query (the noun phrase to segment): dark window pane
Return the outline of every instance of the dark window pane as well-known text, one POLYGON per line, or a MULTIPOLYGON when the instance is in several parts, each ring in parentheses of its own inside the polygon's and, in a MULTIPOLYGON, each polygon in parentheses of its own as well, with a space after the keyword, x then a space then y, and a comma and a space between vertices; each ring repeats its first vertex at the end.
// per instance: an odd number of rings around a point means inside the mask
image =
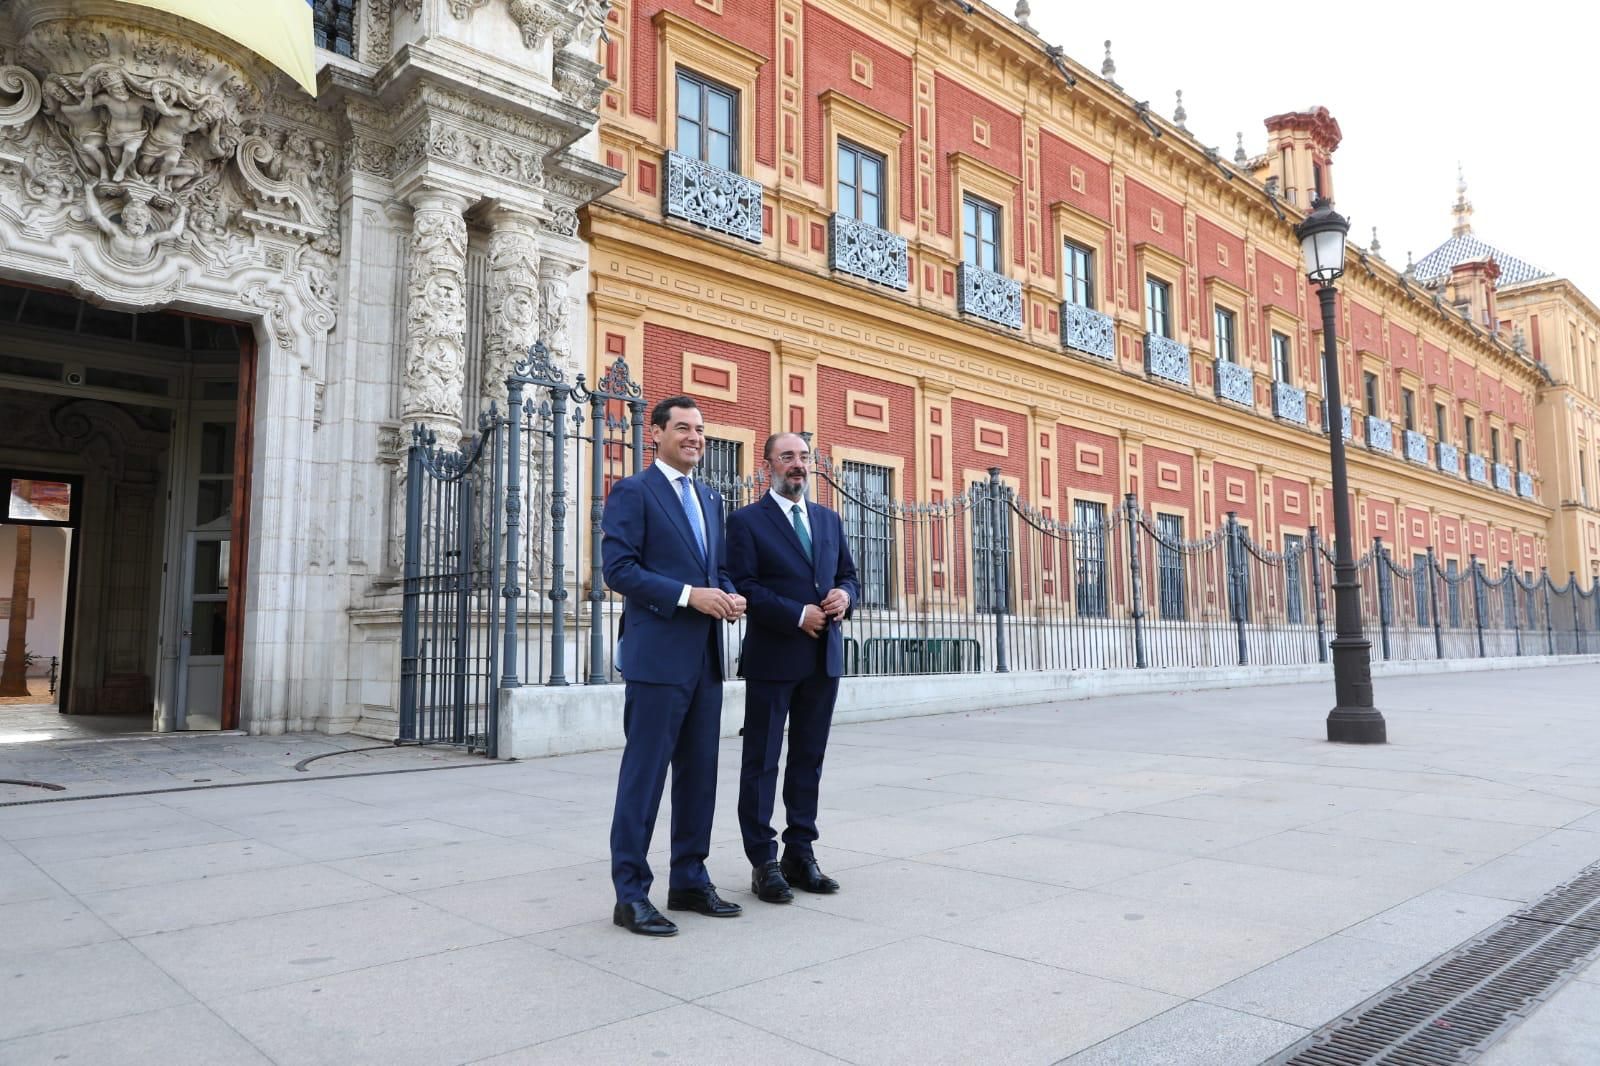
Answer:
POLYGON ((195 525, 205 525, 225 515, 230 512, 233 486, 231 479, 206 479, 198 481, 196 487, 196 506, 195 525))
POLYGON ((203 601, 193 603, 191 615, 190 656, 208 656, 225 654, 226 645, 227 601, 203 601))
POLYGON ((231 422, 205 422, 201 428, 200 457, 200 475, 232 474, 234 459, 235 425, 231 422))

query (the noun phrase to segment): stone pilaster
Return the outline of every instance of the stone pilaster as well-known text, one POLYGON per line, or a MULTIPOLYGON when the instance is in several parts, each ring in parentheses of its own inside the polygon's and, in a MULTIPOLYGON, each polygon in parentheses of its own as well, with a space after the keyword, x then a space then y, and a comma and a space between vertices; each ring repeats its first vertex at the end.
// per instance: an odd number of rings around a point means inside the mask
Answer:
POLYGON ((486 313, 488 318, 484 346, 481 407, 493 402, 504 408, 506 400, 506 381, 518 360, 523 359, 540 334, 540 274, 538 254, 538 222, 532 215, 511 207, 496 208, 490 219, 491 231, 488 246, 489 270, 486 313))
POLYGON ((441 444, 452 448, 460 441, 466 349, 465 317, 466 227, 464 216, 469 200, 457 193, 424 187, 410 195, 414 213, 406 319, 406 340, 402 387, 402 424, 408 426, 420 422, 435 430, 441 444))

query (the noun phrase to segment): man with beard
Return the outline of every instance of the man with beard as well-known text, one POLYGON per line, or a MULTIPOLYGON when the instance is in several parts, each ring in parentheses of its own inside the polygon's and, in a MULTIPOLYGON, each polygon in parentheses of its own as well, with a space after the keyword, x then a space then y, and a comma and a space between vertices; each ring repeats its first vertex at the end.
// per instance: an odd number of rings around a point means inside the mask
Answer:
POLYGON ((728 574, 748 605, 748 623, 739 672, 747 681, 738 813, 744 846, 753 869, 752 890, 763 902, 786 903, 793 899, 791 884, 811 893, 836 893, 840 885, 821 871, 813 852, 821 771, 840 677, 845 670, 841 624, 859 595, 856 572, 837 513, 806 499, 810 448, 796 432, 769 436, 762 455, 772 488, 765 497, 728 517, 728 574), (781 863, 771 822, 786 718, 789 730, 789 750, 783 790, 787 822, 781 863))

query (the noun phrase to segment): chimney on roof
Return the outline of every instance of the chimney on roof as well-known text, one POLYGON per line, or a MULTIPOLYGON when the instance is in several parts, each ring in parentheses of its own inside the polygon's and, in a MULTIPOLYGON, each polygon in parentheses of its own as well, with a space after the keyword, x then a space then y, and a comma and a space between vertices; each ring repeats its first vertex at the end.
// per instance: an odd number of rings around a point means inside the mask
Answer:
POLYGON ((1315 197, 1335 198, 1330 158, 1343 138, 1339 125, 1325 107, 1315 107, 1306 111, 1285 113, 1268 118, 1265 123, 1269 136, 1269 148, 1253 178, 1262 182, 1276 176, 1283 200, 1309 212, 1315 197))
POLYGON ((1470 235, 1472 231, 1470 219, 1473 211, 1472 206, 1466 195, 1467 187, 1461 167, 1458 162, 1457 200, 1453 206, 1453 212, 1455 223, 1452 232, 1452 237, 1460 237, 1470 235))

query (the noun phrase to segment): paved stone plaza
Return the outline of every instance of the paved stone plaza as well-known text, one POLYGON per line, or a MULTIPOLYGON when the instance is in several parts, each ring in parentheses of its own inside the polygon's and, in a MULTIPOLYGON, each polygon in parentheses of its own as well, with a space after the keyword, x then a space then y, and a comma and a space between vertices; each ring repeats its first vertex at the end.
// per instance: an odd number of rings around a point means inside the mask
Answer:
MULTIPOLYGON (((617 751, 510 764, 418 751, 342 753, 293 769, 307 756, 371 743, 348 737, 220 737, 0 747, 0 777, 78 774, 61 793, 0 785, 0 802, 160 788, 185 790, 0 807, 0 1063, 118 1064, 791 1063, 1255 1064, 1600 859, 1600 664, 1545 669, 1380 680, 1392 743, 1382 748, 1332 747, 1320 738, 1331 685, 1292 686, 1141 696, 839 727, 830 746, 819 857, 844 891, 771 907, 750 896, 734 815, 738 741, 725 741, 712 874, 747 913, 734 921, 677 915, 683 934, 666 942, 627 935, 611 925, 606 838, 617 751), (220 780, 277 782, 206 788, 220 780)), ((1498 1066, 1595 1061, 1597 985, 1580 976, 1484 1059, 1498 1066)))

